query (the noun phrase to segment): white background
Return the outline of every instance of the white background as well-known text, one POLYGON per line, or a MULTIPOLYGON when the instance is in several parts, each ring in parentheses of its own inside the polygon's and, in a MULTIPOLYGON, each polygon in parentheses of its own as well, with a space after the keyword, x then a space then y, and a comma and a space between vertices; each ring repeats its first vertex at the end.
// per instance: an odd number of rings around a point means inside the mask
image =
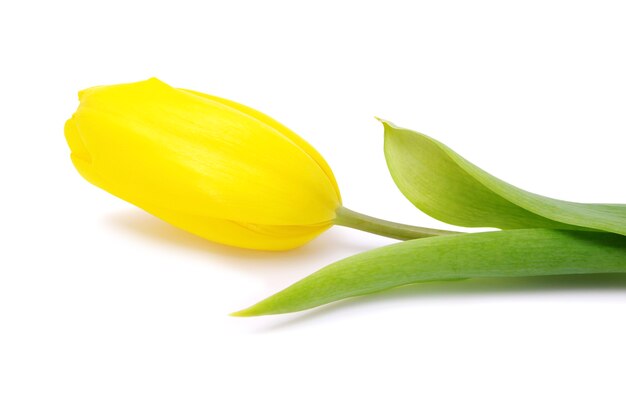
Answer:
POLYGON ((626 409, 626 277, 614 277, 449 283, 411 287, 292 315, 246 319, 229 318, 228 313, 251 304, 335 260, 392 242, 383 238, 336 227, 300 250, 271 254, 219 246, 179 231, 87 183, 72 169, 62 127, 77 105, 76 91, 94 85, 136 81, 155 76, 175 86, 194 89, 240 101, 273 116, 302 135, 324 155, 336 173, 346 206, 361 212, 416 225, 451 228, 427 218, 400 195, 386 169, 382 149, 382 130, 374 115, 436 137, 488 171, 523 188, 553 197, 586 202, 626 202, 624 163, 626 132, 626 13, 619 1, 478 1, 280 2, 272 1, 74 2, 5 2, 0 8, 0 119, 2 199, 0 282, 0 413, 24 413, 624 413, 626 409))

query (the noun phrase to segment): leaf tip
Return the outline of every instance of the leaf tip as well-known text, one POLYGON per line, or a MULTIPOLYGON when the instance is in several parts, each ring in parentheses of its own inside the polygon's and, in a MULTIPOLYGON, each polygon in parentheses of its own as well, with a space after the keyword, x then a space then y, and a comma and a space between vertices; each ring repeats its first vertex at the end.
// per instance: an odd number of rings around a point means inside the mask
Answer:
POLYGON ((236 317, 246 317, 257 316, 252 309, 253 307, 249 308, 247 308, 237 311, 230 313, 229 316, 236 317))
POLYGON ((396 130, 403 129, 392 122, 388 120, 375 116, 375 119, 382 123, 385 131, 386 132, 390 130, 396 130))
POLYGON ((250 317, 266 315, 276 313, 272 311, 271 307, 266 306, 266 300, 264 300, 251 306, 231 313, 230 312, 229 316, 238 317, 250 317))
POLYGON ((392 122, 380 117, 376 116, 374 118, 380 122, 385 126, 395 127, 395 126, 392 122))

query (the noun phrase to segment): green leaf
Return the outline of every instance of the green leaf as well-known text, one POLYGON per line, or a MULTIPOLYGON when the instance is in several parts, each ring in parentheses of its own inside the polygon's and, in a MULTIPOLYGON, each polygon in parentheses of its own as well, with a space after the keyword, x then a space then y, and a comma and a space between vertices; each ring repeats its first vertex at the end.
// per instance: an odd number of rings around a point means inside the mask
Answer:
POLYGON ((463 158, 443 144, 423 134, 396 126, 383 120, 385 131, 385 154, 390 172, 396 184, 404 195, 417 207, 432 217, 451 224, 467 227, 491 227, 503 229, 538 228, 567 229, 594 229, 626 235, 626 205, 614 204, 586 204, 557 200, 528 192, 511 185, 489 174, 463 158))
POLYGON ((443 236, 407 241, 376 249, 347 258, 327 266, 276 294, 247 309, 232 315, 239 316, 255 316, 300 311, 350 297, 368 294, 419 282, 456 280, 470 278, 486 278, 608 273, 626 273, 626 237, 602 232, 539 229, 524 229, 443 236))

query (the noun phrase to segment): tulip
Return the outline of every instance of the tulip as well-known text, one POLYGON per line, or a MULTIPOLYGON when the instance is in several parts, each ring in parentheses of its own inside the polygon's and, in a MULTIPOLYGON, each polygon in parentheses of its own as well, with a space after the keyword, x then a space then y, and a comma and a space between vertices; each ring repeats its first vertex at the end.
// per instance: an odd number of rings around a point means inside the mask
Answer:
MULTIPOLYGON (((389 226, 385 222, 352 212, 342 206, 340 192, 330 167, 313 147, 293 132, 273 119, 249 107, 221 98, 183 89, 174 88, 156 79, 141 82, 90 88, 79 93, 80 106, 64 127, 74 166, 87 181, 178 227, 212 241, 228 245, 261 250, 286 250, 305 244, 336 223, 383 234, 389 226)), ((410 233, 403 238, 420 237, 421 228, 413 234, 405 228, 410 233)), ((398 231, 386 231, 393 237, 398 237, 398 231)))

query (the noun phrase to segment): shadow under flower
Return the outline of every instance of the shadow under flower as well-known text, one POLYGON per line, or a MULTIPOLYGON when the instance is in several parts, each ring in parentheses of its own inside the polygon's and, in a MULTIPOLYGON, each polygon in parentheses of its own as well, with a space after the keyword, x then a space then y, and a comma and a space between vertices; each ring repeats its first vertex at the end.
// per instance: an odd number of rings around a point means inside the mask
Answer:
POLYGON ((309 243, 296 249, 285 251, 260 251, 228 246, 212 242, 177 228, 141 210, 132 209, 118 212, 105 216, 106 223, 115 229, 146 242, 172 250, 198 255, 213 263, 218 262, 238 270, 244 274, 256 278, 271 275, 272 289, 282 288, 324 266, 345 257, 395 242, 394 240, 367 234, 362 237, 349 237, 345 232, 356 232, 349 229, 331 229, 309 243))

